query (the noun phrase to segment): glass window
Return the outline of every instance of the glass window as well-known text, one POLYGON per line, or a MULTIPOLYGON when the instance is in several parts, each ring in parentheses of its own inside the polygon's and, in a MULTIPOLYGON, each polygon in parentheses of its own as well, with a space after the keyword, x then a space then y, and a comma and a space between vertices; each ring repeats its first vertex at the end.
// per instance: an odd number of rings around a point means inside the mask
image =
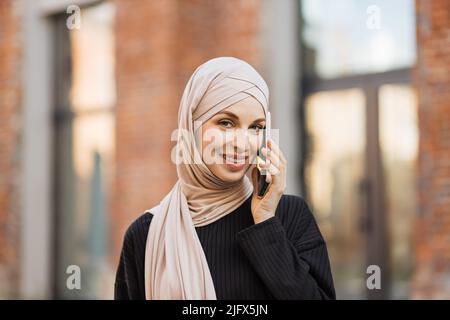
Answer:
POLYGON ((69 31, 65 25, 65 16, 56 19, 57 34, 62 35, 56 39, 57 53, 56 70, 59 75, 56 79, 68 85, 56 84, 65 90, 58 92, 56 101, 57 119, 55 136, 56 158, 56 264, 56 294, 58 298, 113 298, 114 266, 109 265, 107 257, 109 238, 109 200, 114 170, 115 128, 114 106, 116 97, 114 72, 115 58, 114 29, 114 8, 111 3, 105 2, 98 5, 82 8, 82 28, 69 31), (69 290, 66 285, 67 275, 66 270, 69 265, 79 266, 81 270, 81 290, 69 290))
POLYGON ((385 201, 389 239, 390 257, 389 261, 392 281, 392 298, 404 299, 409 297, 409 283, 413 266, 412 248, 413 240, 412 235, 413 221, 417 206, 416 197, 416 165, 418 150, 417 97, 414 90, 408 85, 385 85, 380 88, 379 95, 380 108, 379 112, 380 120, 379 124, 380 144, 382 155, 385 201))
POLYGON ((331 78, 345 75, 370 73, 410 67, 415 63, 416 57, 415 22, 415 0, 342 0, 338 1, 328 0, 301 0, 301 6, 304 23, 303 37, 304 43, 305 70, 308 75, 317 75, 323 78, 331 78))
POLYGON ((305 172, 308 200, 312 207, 323 234, 327 242, 338 299, 354 299, 364 297, 365 283, 365 241, 360 229, 360 224, 364 207, 363 198, 360 192, 360 184, 364 177, 365 153, 366 142, 365 135, 365 99, 363 91, 359 89, 351 89, 338 91, 322 92, 310 95, 306 101, 306 118, 309 146, 309 156, 305 172))

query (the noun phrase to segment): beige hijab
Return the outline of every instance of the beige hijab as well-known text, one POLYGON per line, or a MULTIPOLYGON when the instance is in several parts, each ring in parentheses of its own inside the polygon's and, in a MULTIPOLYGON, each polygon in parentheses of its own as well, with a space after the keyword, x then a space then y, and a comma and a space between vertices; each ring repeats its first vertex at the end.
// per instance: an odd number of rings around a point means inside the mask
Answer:
POLYGON ((208 61, 198 67, 191 76, 186 86, 180 103, 178 119, 179 131, 177 145, 180 162, 177 166, 178 180, 170 191, 156 207, 146 210, 153 214, 147 238, 145 258, 145 290, 147 299, 217 299, 213 282, 204 252, 194 227, 207 225, 219 219, 239 207, 253 193, 253 187, 246 175, 238 182, 230 183, 220 180, 207 168, 195 143, 195 133, 200 127, 198 121, 206 121, 222 110, 244 99, 252 97, 258 100, 266 113, 268 106, 269 91, 265 81, 252 66, 242 60, 231 57, 219 57, 208 61))

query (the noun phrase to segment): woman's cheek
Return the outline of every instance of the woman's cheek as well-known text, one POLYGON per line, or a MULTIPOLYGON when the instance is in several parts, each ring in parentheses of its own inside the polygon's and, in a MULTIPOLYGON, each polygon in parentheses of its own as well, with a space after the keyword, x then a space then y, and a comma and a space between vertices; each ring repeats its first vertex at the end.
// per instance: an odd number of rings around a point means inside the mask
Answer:
POLYGON ((205 163, 209 164, 213 164, 217 162, 217 159, 222 152, 223 154, 223 150, 224 139, 222 131, 220 129, 213 127, 209 127, 203 134, 203 158, 205 163))

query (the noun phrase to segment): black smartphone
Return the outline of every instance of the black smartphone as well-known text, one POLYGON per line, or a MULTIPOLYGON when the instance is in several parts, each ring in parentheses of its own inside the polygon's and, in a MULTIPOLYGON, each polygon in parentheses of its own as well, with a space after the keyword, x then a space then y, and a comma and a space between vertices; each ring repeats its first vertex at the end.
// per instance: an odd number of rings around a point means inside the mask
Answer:
MULTIPOLYGON (((268 182, 267 174, 266 170, 261 170, 258 165, 258 197, 261 198, 265 195, 270 185, 270 182, 268 182)), ((261 150, 264 146, 267 150, 267 143, 270 138, 271 121, 271 117, 270 112, 267 112, 265 129, 263 134, 263 138, 262 145, 260 149, 258 149, 258 153, 257 156, 261 158, 264 161, 266 161, 266 157, 261 153, 261 150)))

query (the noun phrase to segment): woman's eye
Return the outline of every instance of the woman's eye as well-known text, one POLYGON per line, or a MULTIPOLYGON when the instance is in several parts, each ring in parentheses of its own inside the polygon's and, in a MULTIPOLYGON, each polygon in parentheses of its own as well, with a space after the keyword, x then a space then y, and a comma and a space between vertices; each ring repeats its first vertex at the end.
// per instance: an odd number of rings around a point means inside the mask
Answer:
POLYGON ((219 121, 219 124, 226 128, 231 128, 233 124, 231 121, 226 120, 223 120, 219 121))
POLYGON ((258 134, 260 130, 263 130, 264 128, 265 127, 258 125, 254 125, 256 126, 251 127, 251 132, 256 133, 254 134, 258 134))

